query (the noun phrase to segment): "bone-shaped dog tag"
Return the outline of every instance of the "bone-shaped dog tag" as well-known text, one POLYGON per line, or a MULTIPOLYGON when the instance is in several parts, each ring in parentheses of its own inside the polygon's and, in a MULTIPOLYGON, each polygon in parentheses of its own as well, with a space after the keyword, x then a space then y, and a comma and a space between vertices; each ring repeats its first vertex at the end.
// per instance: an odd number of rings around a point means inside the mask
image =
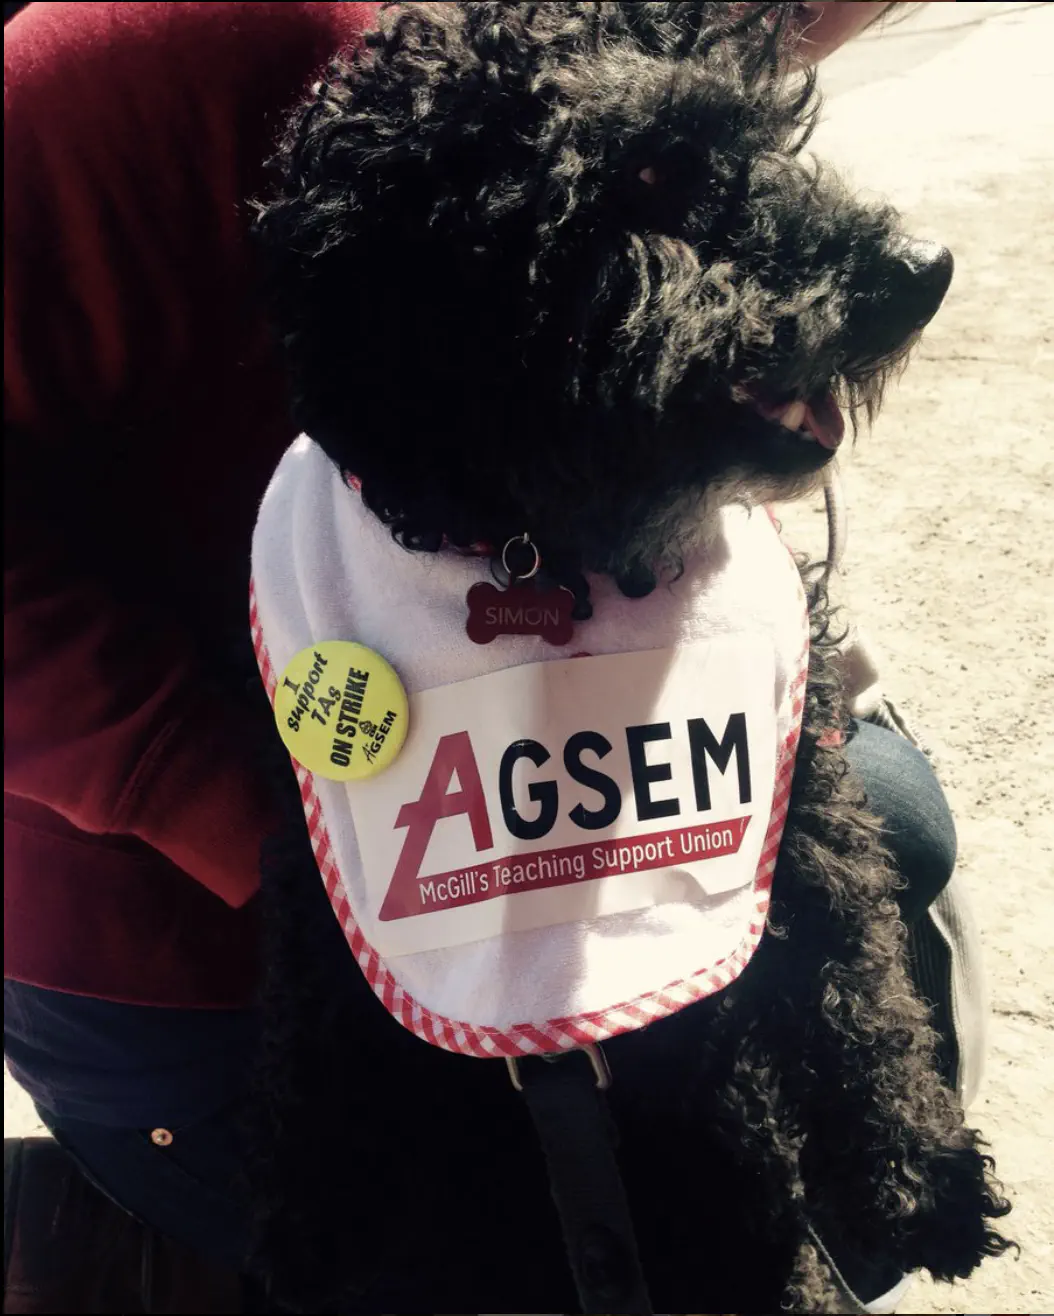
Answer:
POLYGON ((483 645, 502 635, 538 636, 555 645, 566 645, 572 637, 574 625, 572 617, 575 596, 566 588, 538 589, 524 584, 513 584, 505 590, 486 582, 479 582, 471 587, 467 594, 468 616, 466 627, 467 635, 472 642, 483 645))

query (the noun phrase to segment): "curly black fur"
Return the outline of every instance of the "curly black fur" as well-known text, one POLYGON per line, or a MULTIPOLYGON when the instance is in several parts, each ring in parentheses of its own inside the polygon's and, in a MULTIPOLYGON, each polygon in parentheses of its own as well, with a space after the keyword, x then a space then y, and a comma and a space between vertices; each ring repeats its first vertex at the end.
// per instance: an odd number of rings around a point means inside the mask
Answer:
MULTIPOLYGON (((818 111, 811 78, 788 71, 779 12, 708 4, 481 4, 393 5, 359 53, 336 63, 291 124, 279 153, 280 187, 256 223, 294 384, 294 416, 341 468, 362 478, 364 500, 409 549, 502 542, 527 529, 556 577, 581 586, 584 571, 608 572, 637 594, 677 563, 719 503, 793 493, 812 482, 830 454, 762 416, 757 407, 834 390, 849 407, 873 408, 940 299, 902 261, 905 238, 891 209, 863 206, 799 154, 818 111)), ((767 936, 744 975, 721 995, 609 1045, 623 1162, 657 1310, 837 1310, 819 1234, 841 1259, 858 1255, 952 1279, 1009 1246, 990 1223, 1007 1213, 979 1144, 938 1075, 932 1030, 908 978, 893 872, 842 751, 823 736, 848 722, 829 654, 827 600, 811 588, 814 640, 801 744, 767 936)), ((407 1310, 427 1290, 430 1310, 573 1310, 575 1305, 534 1137, 501 1067, 446 1054, 404 1033, 372 997, 331 915, 310 853, 297 788, 275 743, 286 825, 263 871, 268 914, 268 1043, 259 1088, 260 1255, 279 1292, 302 1311, 407 1310), (430 1223, 470 1207, 461 1256, 432 1239, 430 1223), (415 1172, 399 1152, 409 1139, 419 1160, 415 1172)))
POLYGON ((674 560, 707 517, 689 512, 735 487, 759 496, 799 492, 829 456, 761 417, 747 399, 811 398, 831 385, 853 406, 875 406, 887 375, 901 364, 914 336, 896 311, 905 299, 898 219, 890 208, 859 205, 830 175, 799 157, 820 108, 810 76, 791 78, 780 55, 780 21, 765 26, 763 10, 733 22, 726 6, 699 4, 478 4, 394 5, 356 59, 337 62, 290 128, 280 153, 280 194, 261 207, 256 229, 268 261, 277 319, 293 371, 295 420, 340 464, 360 476, 367 504, 411 547, 501 542, 528 529, 550 563, 639 578, 674 560))

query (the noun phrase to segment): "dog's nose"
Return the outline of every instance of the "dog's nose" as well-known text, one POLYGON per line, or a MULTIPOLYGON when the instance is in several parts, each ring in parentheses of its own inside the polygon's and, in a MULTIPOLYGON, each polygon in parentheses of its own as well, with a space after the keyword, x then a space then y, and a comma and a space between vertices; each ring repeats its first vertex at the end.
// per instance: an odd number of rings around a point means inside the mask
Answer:
POLYGON ((881 257, 881 266, 877 286, 856 301, 848 325, 849 355, 863 360, 878 359, 898 351, 911 342, 936 314, 950 285, 954 263, 950 250, 936 242, 902 238, 886 248, 881 257))
POLYGON ((950 250, 937 242, 915 239, 906 241, 893 253, 896 264, 893 276, 893 300, 898 316, 916 328, 920 328, 929 322, 937 312, 951 283, 954 267, 954 261, 950 250))
POLYGON ((924 285, 937 297, 939 305, 950 285, 954 269, 954 259, 949 249, 934 241, 922 240, 908 240, 897 254, 915 280, 924 285))

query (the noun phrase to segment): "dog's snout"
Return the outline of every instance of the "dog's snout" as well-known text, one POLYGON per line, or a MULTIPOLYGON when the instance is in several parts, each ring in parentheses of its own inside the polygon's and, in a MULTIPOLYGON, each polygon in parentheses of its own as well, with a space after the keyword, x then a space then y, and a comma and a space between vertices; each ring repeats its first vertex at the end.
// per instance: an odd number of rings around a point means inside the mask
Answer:
POLYGON ((899 258, 907 268, 913 278, 920 281, 935 291, 938 297, 942 299, 950 284, 954 268, 954 259, 949 249, 937 242, 925 240, 908 240, 898 253, 899 258))
POLYGON ((901 238, 887 246, 882 253, 874 287, 856 301, 848 326, 849 356, 863 361, 883 358, 908 346, 937 313, 951 282, 954 264, 951 252, 939 242, 901 238))
POLYGON ((937 312, 950 285, 954 268, 953 256, 949 249, 936 241, 906 240, 894 253, 899 276, 895 296, 902 313, 920 327, 930 321, 937 312))
POLYGON ((867 314, 853 324, 853 342, 861 357, 880 356, 897 350, 912 340, 935 316, 950 285, 953 269, 953 259, 950 251, 938 242, 910 239, 902 239, 885 251, 883 276, 874 295, 865 302, 867 314))

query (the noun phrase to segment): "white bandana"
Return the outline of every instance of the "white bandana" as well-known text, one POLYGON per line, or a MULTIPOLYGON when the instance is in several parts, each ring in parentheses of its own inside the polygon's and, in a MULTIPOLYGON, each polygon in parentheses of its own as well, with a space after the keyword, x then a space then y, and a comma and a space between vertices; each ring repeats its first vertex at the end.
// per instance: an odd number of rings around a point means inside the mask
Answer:
POLYGON ((631 601, 604 578, 590 579, 594 614, 562 649, 535 637, 503 636, 479 647, 465 633, 467 590, 490 577, 488 561, 452 553, 414 554, 399 548, 313 442, 302 436, 286 453, 263 500, 253 541, 251 623, 260 668, 273 700, 277 675, 297 652, 325 640, 352 640, 374 650, 395 667, 409 695, 409 734, 398 759, 379 776, 345 784, 296 768, 322 879, 352 952, 380 999, 400 1022, 431 1043, 479 1057, 549 1052, 594 1042, 644 1025, 725 987, 741 972, 762 938, 800 728, 808 649, 806 606, 798 573, 765 511, 732 507, 721 512, 720 532, 677 581, 631 601))

